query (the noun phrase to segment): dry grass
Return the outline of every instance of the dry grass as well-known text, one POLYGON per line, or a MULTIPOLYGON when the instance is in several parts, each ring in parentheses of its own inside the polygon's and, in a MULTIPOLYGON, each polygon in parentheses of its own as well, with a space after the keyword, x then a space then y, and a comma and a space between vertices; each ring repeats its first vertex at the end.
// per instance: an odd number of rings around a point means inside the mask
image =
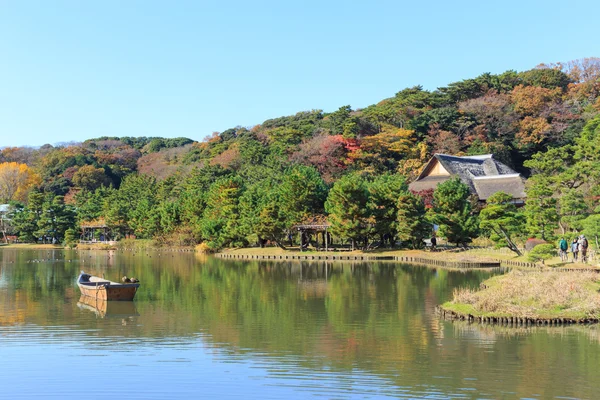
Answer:
POLYGON ((554 271, 536 272, 526 272, 514 270, 507 274, 491 278, 483 283, 485 288, 478 290, 474 290, 466 288, 455 289, 453 301, 446 303, 444 307, 458 312, 471 314, 477 316, 507 316, 537 318, 564 317, 575 318, 600 317, 599 275, 594 272, 558 272, 554 271))
POLYGON ((61 245, 55 244, 33 244, 25 243, 11 244, 7 244, 1 243, 0 248, 5 249, 21 249, 34 250, 57 249, 61 249, 65 248, 61 245))

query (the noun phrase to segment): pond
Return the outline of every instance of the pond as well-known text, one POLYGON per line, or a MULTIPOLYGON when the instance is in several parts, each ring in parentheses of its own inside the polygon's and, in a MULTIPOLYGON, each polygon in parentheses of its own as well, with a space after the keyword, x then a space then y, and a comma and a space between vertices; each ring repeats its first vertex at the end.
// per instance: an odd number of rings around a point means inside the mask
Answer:
POLYGON ((187 253, 163 251, 149 253, 0 249, 0 398, 50 396, 58 398, 184 398, 375 398, 596 398, 600 388, 597 369, 600 364, 600 332, 597 326, 513 328, 473 325, 443 321, 434 314, 434 307, 450 298, 455 287, 476 286, 496 271, 452 271, 389 263, 278 263, 224 260, 187 253), (142 284, 134 302, 99 305, 81 299, 75 280, 80 270, 118 281, 122 275, 139 278, 142 284))

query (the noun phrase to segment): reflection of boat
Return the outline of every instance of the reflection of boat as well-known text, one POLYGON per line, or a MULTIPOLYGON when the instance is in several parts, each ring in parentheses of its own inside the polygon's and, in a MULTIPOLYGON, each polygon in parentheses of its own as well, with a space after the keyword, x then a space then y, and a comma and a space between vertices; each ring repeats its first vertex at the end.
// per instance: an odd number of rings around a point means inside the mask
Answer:
POLYGON ((106 316, 124 317, 129 316, 138 316, 137 310, 133 302, 116 302, 93 298, 82 294, 77 305, 81 309, 85 309, 93 312, 97 315, 103 318, 106 316))
POLYGON ((138 283, 117 283, 84 273, 82 270, 78 278, 77 283, 82 294, 96 299, 124 301, 132 301, 140 284, 138 283))

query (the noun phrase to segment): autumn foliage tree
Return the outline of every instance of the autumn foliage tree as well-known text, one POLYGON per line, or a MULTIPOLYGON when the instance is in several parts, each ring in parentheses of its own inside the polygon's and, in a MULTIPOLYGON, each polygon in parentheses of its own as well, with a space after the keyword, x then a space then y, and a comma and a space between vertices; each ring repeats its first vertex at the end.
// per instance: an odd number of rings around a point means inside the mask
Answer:
POLYGON ((40 178, 28 165, 15 162, 7 162, 3 163, 0 163, 0 201, 6 202, 13 201, 19 201, 23 202, 27 200, 28 193, 33 187, 41 182, 40 178))

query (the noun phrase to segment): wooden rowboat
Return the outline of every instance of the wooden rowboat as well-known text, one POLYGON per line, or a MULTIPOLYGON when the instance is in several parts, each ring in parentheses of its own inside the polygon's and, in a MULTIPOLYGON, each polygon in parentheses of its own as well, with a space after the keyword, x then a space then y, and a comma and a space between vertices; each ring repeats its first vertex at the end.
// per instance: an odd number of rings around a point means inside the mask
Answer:
POLYGON ((81 271, 81 273, 78 278, 77 283, 82 295, 102 300, 128 301, 132 301, 140 284, 138 283, 120 283, 109 281, 105 279, 94 276, 81 271))

